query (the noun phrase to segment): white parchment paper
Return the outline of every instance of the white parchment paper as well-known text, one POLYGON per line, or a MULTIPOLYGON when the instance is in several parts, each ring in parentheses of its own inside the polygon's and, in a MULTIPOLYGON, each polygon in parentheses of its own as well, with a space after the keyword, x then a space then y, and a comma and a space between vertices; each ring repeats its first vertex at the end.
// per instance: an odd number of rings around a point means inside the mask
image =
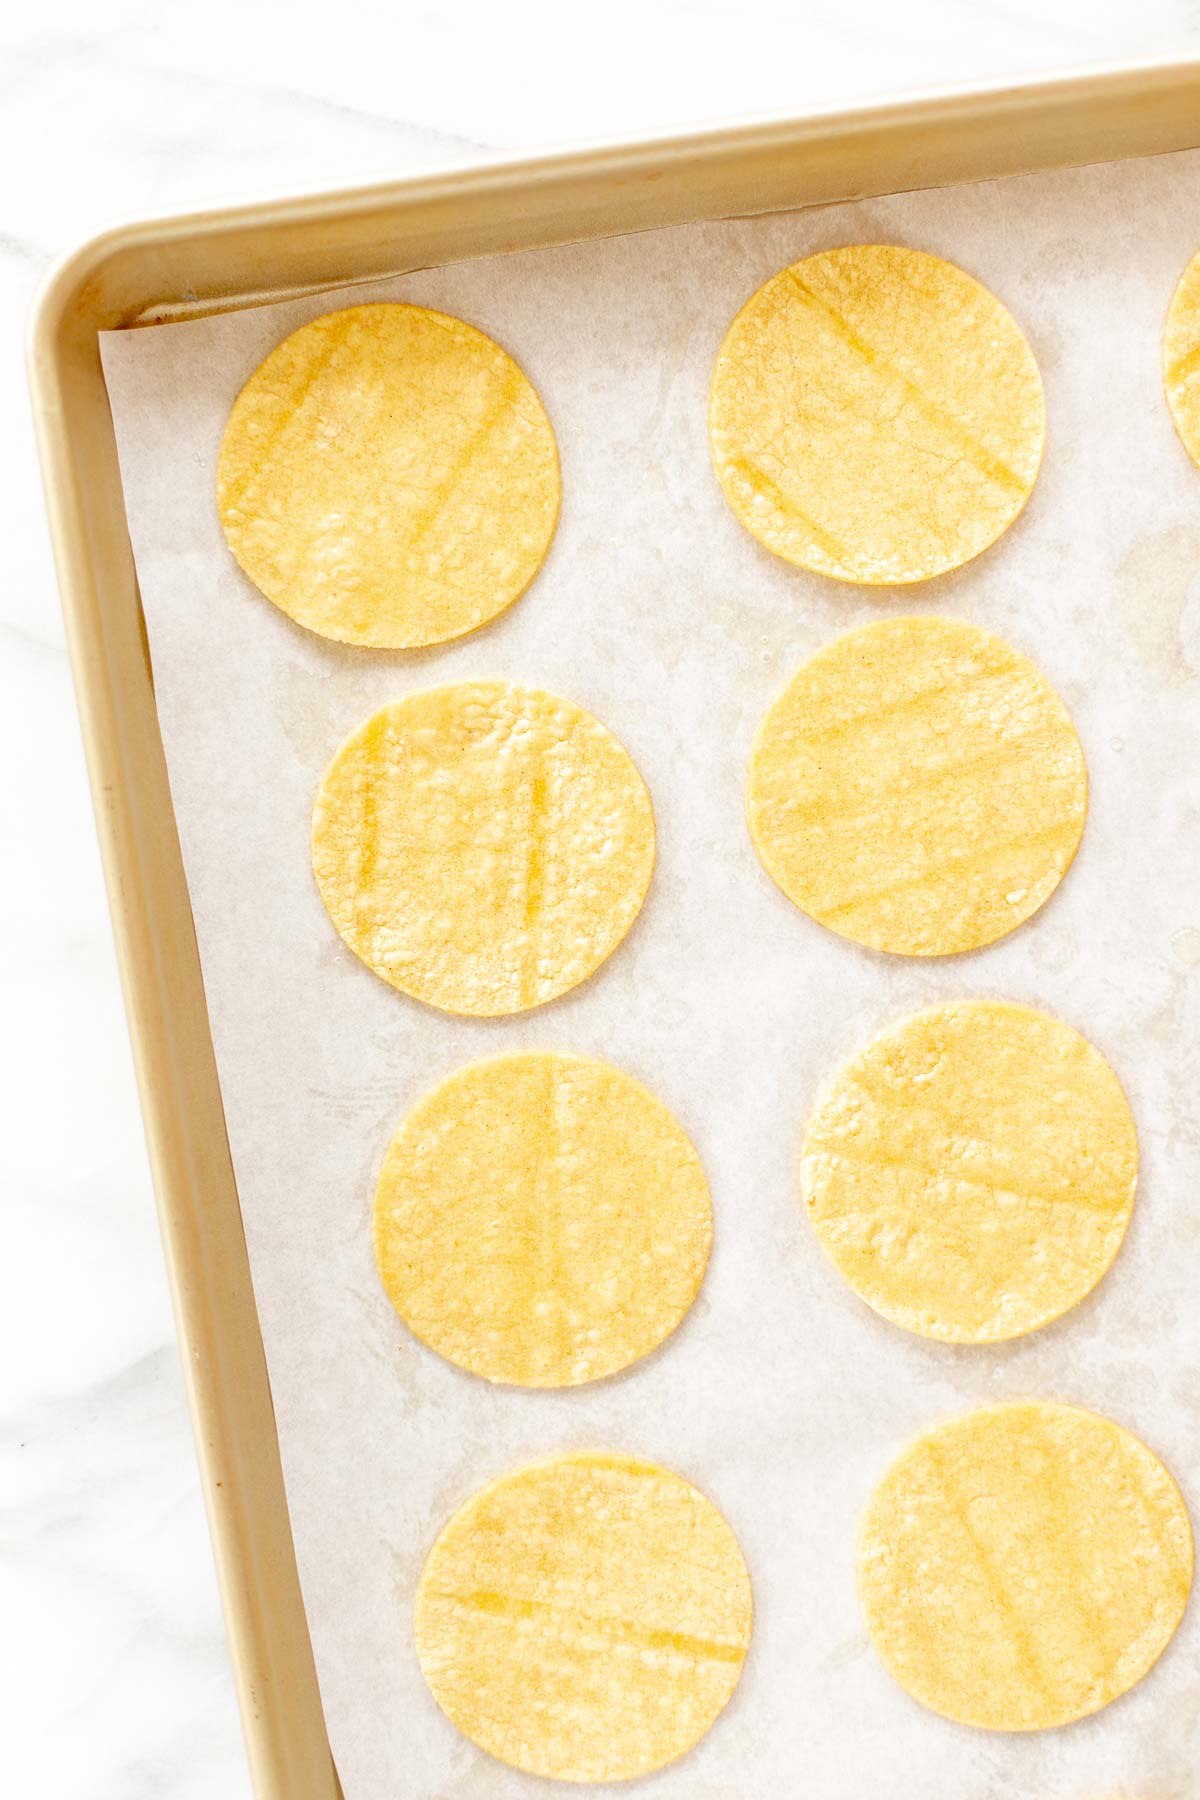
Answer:
POLYGON ((700 1484, 738 1531, 755 1582, 756 1634, 736 1700, 693 1755, 640 1785, 648 1800, 1104 1800, 1118 1790, 1157 1800, 1200 1795, 1200 1606, 1141 1688, 1087 1723, 1030 1738, 978 1734, 925 1713, 883 1671, 866 1639, 853 1588, 857 1519, 874 1482, 911 1433, 971 1404, 1019 1394, 1082 1402, 1139 1432, 1176 1473, 1200 1522, 1200 476, 1173 435, 1158 373, 1163 315, 1177 277, 1200 242, 1200 154, 1191 154, 479 261, 240 314, 108 336, 103 346, 171 776, 274 1395, 300 1569, 332 1744, 348 1800, 498 1800, 564 1791, 496 1764, 460 1737, 428 1697, 414 1656, 410 1609, 422 1559, 450 1510, 497 1471, 561 1447, 610 1446, 662 1461, 700 1484), (507 346, 541 390, 562 449, 564 512, 548 564, 525 598, 496 623, 457 645, 412 655, 355 651, 307 635, 257 594, 227 554, 213 499, 218 442, 235 393, 268 350, 303 320, 367 298, 407 298, 463 315, 507 346), (906 242, 955 259, 1001 295, 1028 333, 1046 381, 1049 429, 1044 468, 1026 514, 975 566, 906 593, 841 587, 796 571, 760 549, 727 509, 708 461, 706 383, 728 320, 759 282, 803 253, 853 240, 906 242), (794 1184, 798 1138, 815 1090, 834 1064, 907 1009, 964 994, 1007 996, 1054 1011, 1093 1039, 1120 1072, 1138 1120, 1143 1178, 1128 1242, 1099 1291, 1056 1326, 1000 1348, 939 1348, 885 1325, 845 1288, 806 1227, 794 1184), (621 1378, 558 1395, 491 1388, 419 1347, 392 1312, 375 1278, 367 1229, 375 1171, 408 1105, 452 1068, 500 1048, 541 1046, 597 1053, 632 1071, 668 1101, 698 1146, 714 1192, 716 1243, 702 1295, 674 1340, 621 1378), (743 773, 757 720, 801 660, 841 629, 904 611, 942 611, 998 631, 1040 663, 1071 707, 1088 759, 1093 797, 1081 853, 1053 902, 1005 942, 966 957, 930 962, 874 956, 831 935, 790 906, 758 866, 743 823, 743 773), (376 706, 420 687, 468 676, 508 677, 558 690, 596 712, 632 750, 658 815, 658 866, 641 920, 598 976, 559 1003, 508 1021, 454 1020, 403 998, 361 966, 334 935, 310 875, 308 836, 313 789, 334 748, 376 706))

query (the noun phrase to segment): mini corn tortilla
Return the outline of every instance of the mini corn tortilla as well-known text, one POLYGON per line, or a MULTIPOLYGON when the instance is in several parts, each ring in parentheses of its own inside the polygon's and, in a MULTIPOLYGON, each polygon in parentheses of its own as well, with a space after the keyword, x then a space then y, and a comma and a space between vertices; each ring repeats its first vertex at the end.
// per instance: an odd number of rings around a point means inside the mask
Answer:
POLYGON ((375 973, 403 992, 451 1014, 510 1015, 553 999, 587 978, 621 942, 642 905, 653 867, 655 838, 650 797, 631 758, 610 731, 581 707, 537 689, 481 680, 420 692, 379 711, 338 750, 317 792, 311 847, 316 880, 329 915, 346 943, 375 973))
POLYGON ((938 1006, 908 1017, 881 1034, 837 1074, 815 1108, 802 1144, 801 1182, 808 1213, 822 1247, 854 1291, 882 1316, 913 1332, 950 1342, 980 1343, 1012 1338, 1059 1317, 1091 1291, 1113 1260, 1126 1231, 1134 1200, 1138 1157, 1134 1122, 1117 1077, 1100 1053, 1069 1025, 1022 1006, 985 1000, 938 1006))
POLYGON ((1163 372, 1166 397, 1179 436, 1192 459, 1200 465, 1200 255, 1199 251, 1185 269, 1171 301, 1164 331, 1163 354, 1163 372))
POLYGON ((606 1062, 566 1053, 520 1052, 484 1060, 452 1074, 410 1112, 387 1151, 374 1202, 374 1249, 383 1284, 395 1308, 419 1339, 450 1361, 490 1380, 540 1388, 570 1386, 611 1374, 650 1352, 674 1330, 692 1303, 702 1280, 712 1237, 711 1201, 699 1158, 671 1111, 639 1082, 606 1062))
POLYGON ((617 1455, 582 1452, 543 1461, 500 1478, 456 1511, 434 1545, 420 1580, 415 1611, 416 1645, 422 1671, 438 1705, 465 1736, 496 1758, 527 1773, 574 1782, 616 1781, 644 1775, 680 1757, 704 1736, 735 1691, 751 1636, 752 1604, 748 1572, 733 1532, 717 1509, 690 1484, 662 1467, 617 1455))
POLYGON ((1064 704, 1038 669, 1004 641, 971 625, 939 617, 906 617, 870 624, 836 639, 805 663, 765 716, 752 752, 748 789, 748 826, 763 866, 794 904, 836 933, 876 950, 914 956, 939 956, 974 949, 1004 936, 1045 904, 1074 857, 1086 817, 1087 781, 1082 750, 1064 704))
POLYGON ((489 337, 461 320, 411 304, 370 304, 330 314, 299 328, 271 353, 240 392, 225 430, 218 465, 217 497, 222 525, 237 562, 263 594, 299 624, 330 639, 379 649, 435 645, 474 630, 510 606, 529 585, 548 551, 558 518, 560 483, 554 432, 535 391, 516 363, 489 337))
POLYGON ((1138 1683, 1161 1655, 1183 1616, 1193 1576, 1193 1543, 1185 1503, 1172 1477, 1148 1447, 1114 1422, 1078 1408, 1045 1402, 1014 1402, 981 1409, 944 1422, 916 1439, 890 1467, 868 1504, 858 1552, 859 1592, 873 1646, 894 1678, 923 1706, 964 1724, 997 1731, 1024 1732, 1062 1726, 1099 1710, 1138 1683))
POLYGON ((894 245, 852 245, 813 255, 786 268, 758 289, 737 315, 719 351, 710 389, 709 438, 721 486, 737 517, 767 548, 796 565, 844 581, 876 585, 922 581, 964 564, 990 546, 1022 511, 1038 474, 1046 432, 1042 382, 1030 346, 1006 307, 970 275, 935 256, 894 245))

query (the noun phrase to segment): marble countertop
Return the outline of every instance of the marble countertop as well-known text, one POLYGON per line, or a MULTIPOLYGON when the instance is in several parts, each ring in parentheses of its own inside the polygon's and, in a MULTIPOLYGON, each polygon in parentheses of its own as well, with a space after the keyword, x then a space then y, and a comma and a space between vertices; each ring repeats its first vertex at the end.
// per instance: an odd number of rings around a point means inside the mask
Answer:
POLYGON ((613 0, 595 12, 541 0, 445 5, 348 0, 334 12, 305 0, 284 9, 255 0, 214 0, 205 8, 116 0, 98 15, 75 0, 47 0, 0 23, 0 141, 8 174, 0 200, 0 304, 7 350, 0 363, 6 432, 0 454, 5 579, 0 589, 0 961, 3 967, 4 1126, 0 1154, 6 1245, 0 1265, 0 1604, 8 1791, 49 1800, 236 1800, 249 1794, 180 1379, 34 455, 20 350, 24 317, 41 273, 60 252, 118 218, 277 191, 379 178, 496 149, 620 135, 878 93, 1200 49, 1200 0, 908 1, 798 0, 613 0))

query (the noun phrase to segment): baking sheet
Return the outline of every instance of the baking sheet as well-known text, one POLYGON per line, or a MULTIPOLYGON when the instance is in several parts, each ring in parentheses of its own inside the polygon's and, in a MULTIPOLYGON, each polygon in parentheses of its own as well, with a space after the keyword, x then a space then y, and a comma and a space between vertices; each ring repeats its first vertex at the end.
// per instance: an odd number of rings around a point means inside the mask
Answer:
POLYGON ((476 261, 220 318, 108 335, 102 341, 166 748, 278 1422, 299 1566, 332 1746, 348 1800, 499 1800, 564 1790, 498 1765, 461 1738, 428 1697, 414 1655, 410 1608, 422 1559, 450 1510, 498 1471, 563 1447, 608 1446, 659 1460, 696 1481, 735 1526, 755 1582, 756 1634, 736 1699, 696 1752, 638 1787, 649 1799, 750 1800, 803 1793, 807 1800, 1101 1800, 1117 1790, 1161 1800, 1200 1795, 1200 1607, 1142 1687, 1089 1722, 1027 1738, 975 1733, 927 1714, 887 1676, 868 1645, 853 1589, 856 1522, 873 1483, 908 1436, 952 1411, 1016 1394, 1071 1400, 1108 1413, 1146 1438, 1178 1477, 1200 1524, 1200 1039, 1200 760, 1200 476, 1173 435, 1158 374, 1162 318, 1176 278, 1200 241, 1200 152, 476 261), (258 596, 227 554, 212 497, 219 439, 235 393, 269 349, 297 325, 337 305, 405 298, 459 314, 500 339, 538 386, 560 439, 565 503, 555 545, 533 589, 500 620, 457 645, 408 654, 364 652, 313 638, 258 596), (974 566, 907 592, 855 590, 802 574, 760 550, 727 509, 708 461, 706 384, 726 324, 756 284, 799 255, 853 240, 900 241, 953 258, 996 290, 1027 330, 1046 381, 1049 427, 1044 469, 1024 517, 974 566), (796 1200, 796 1146, 812 1096, 832 1066, 897 1015, 939 998, 1005 996, 1059 1013, 1111 1058, 1134 1105, 1143 1165, 1127 1244, 1098 1292, 1054 1327, 1000 1348, 939 1347, 890 1328, 856 1300, 821 1254, 796 1200), (452 1068, 497 1049, 547 1046, 603 1055, 645 1080, 675 1111, 700 1151, 714 1194, 716 1243, 702 1295, 674 1339, 623 1376, 560 1395, 491 1388, 419 1347, 387 1305, 373 1268, 367 1227, 374 1180, 389 1137, 409 1104, 452 1068), (757 865, 741 799, 749 745, 761 713, 802 659, 840 630, 905 611, 941 611, 1000 632, 1042 665, 1072 710, 1089 762, 1092 807, 1078 860, 1052 902, 1006 942, 943 962, 883 958, 837 939, 793 909, 757 865), (307 833, 315 783, 342 738, 378 705, 427 685, 478 675, 542 684, 592 709, 630 748, 655 799, 659 858, 646 908, 625 943, 591 981, 557 1003, 511 1020, 453 1020, 394 993, 355 960, 333 932, 310 876, 307 833))

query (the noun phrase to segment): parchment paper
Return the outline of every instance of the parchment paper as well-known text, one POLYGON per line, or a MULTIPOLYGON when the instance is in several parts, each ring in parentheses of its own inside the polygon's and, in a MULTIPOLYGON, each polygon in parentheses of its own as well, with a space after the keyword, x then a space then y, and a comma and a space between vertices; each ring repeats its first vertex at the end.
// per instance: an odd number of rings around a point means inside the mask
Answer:
POLYGON ((411 1605, 422 1558, 451 1509, 499 1470, 562 1446, 611 1446, 662 1461, 701 1485, 735 1526, 755 1582, 756 1633, 738 1696, 698 1750, 636 1791, 691 1800, 1103 1800, 1118 1790, 1160 1800, 1200 1794, 1200 1606, 1141 1688, 1088 1723, 1030 1738, 979 1734, 926 1713, 885 1674, 867 1642, 853 1587, 857 1520, 873 1483, 909 1436, 948 1413, 1004 1396, 1032 1395, 1085 1403, 1134 1428, 1167 1460, 1200 1520, 1199 858, 1200 475, 1176 440, 1160 389, 1160 327, 1176 278, 1200 242, 1200 154, 1186 155, 478 261, 227 317, 112 335, 103 343, 164 734, 276 1407, 299 1563, 333 1749, 348 1800, 472 1800, 564 1792, 494 1763, 459 1736, 428 1697, 412 1649, 411 1605), (220 434, 239 386, 289 329, 336 306, 389 297, 425 302, 472 320, 513 352, 541 391, 560 440, 565 505, 550 560, 527 596, 494 625, 457 645, 409 655, 338 648, 294 626, 243 579, 222 541, 212 490, 220 434), (908 592, 854 590, 802 574, 760 550, 726 507, 708 460, 705 387, 726 324, 756 284, 799 255, 852 240, 907 242, 953 258, 997 291, 1027 330, 1045 378, 1050 429, 1043 472, 1024 518, 972 567, 908 592), (815 1090, 834 1064, 907 1009, 970 994, 1007 996, 1054 1011, 1087 1034, 1116 1065, 1138 1119, 1143 1174, 1130 1237, 1100 1290, 1057 1325, 1001 1348, 941 1348, 887 1326, 845 1288, 814 1240, 796 1199, 796 1146, 815 1090), (620 1378, 560 1395, 491 1388, 420 1348, 392 1312, 376 1280, 367 1233, 373 1183, 389 1137, 410 1104, 445 1073, 479 1055, 521 1046, 562 1047, 606 1056, 647 1082, 675 1111, 699 1148, 714 1194, 717 1241, 701 1297, 674 1340, 620 1378), (904 611, 943 611, 998 631, 1037 660, 1070 705, 1089 760, 1092 804, 1080 856, 1051 904, 1007 940, 981 953, 935 962, 877 957, 836 938, 791 907, 758 866, 743 821, 744 766, 759 716, 802 659, 841 629, 904 611), (658 863, 644 915, 599 975, 563 1001, 509 1021, 456 1021, 395 994, 344 949, 317 898, 307 850, 312 793, 329 755, 374 707, 417 688, 468 676, 515 677, 579 700, 619 734, 648 780, 658 817, 658 863))

